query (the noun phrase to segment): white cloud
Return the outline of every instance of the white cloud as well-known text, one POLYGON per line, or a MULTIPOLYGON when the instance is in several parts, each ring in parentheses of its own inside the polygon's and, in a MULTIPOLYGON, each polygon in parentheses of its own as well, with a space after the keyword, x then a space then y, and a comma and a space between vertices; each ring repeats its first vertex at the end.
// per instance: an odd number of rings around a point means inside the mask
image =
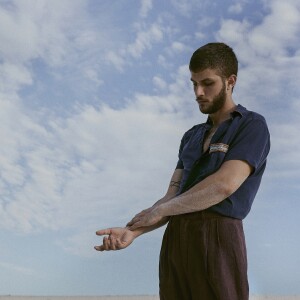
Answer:
POLYGON ((206 16, 204 16, 200 18, 201 19, 197 21, 197 29, 194 34, 194 35, 197 40, 201 40, 205 38, 206 36, 205 32, 207 32, 209 27, 215 22, 215 19, 212 17, 206 16))
MULTIPOLYGON (((160 55, 158 60, 160 64, 161 65, 165 68, 169 68, 171 66, 174 59, 174 57, 178 56, 183 53, 187 53, 189 54, 193 52, 193 49, 190 47, 186 45, 189 43, 185 43, 180 41, 174 41, 164 49, 164 52, 165 56, 161 55, 160 55), (166 56, 167 58, 164 57, 166 56)), ((185 38, 188 39, 188 37, 185 38)))
POLYGON ((269 13, 259 25, 253 25, 246 21, 223 20, 217 36, 218 40, 224 41, 231 45, 237 54, 241 65, 236 92, 242 98, 243 104, 254 110, 261 112, 266 116, 271 132, 272 146, 269 164, 277 167, 272 167, 269 176, 288 178, 292 179, 299 175, 299 170, 300 152, 296 142, 298 138, 296 130, 300 125, 298 121, 299 111, 298 98, 293 95, 299 95, 300 89, 294 80, 300 76, 300 56, 298 50, 300 46, 299 36, 300 30, 300 6, 298 1, 274 1, 266 3, 269 13), (284 118, 284 122, 279 120, 284 118))
POLYGON ((140 16, 143 18, 147 17, 148 14, 151 9, 152 9, 153 5, 152 0, 142 0, 141 3, 140 16))
POLYGON ((63 64, 67 51, 70 52, 68 37, 65 30, 72 27, 69 22, 84 5, 84 1, 76 1, 76 3, 68 1, 54 1, 50 3, 44 0, 38 1, 13 1, 14 9, 8 9, 2 5, 0 9, 0 38, 2 42, 0 48, 1 55, 7 60, 22 63, 26 62, 31 59, 39 57, 43 57, 48 64, 52 65, 63 64))
POLYGON ((263 23, 255 28, 249 35, 249 44, 255 49, 259 55, 276 57, 279 55, 285 55, 285 49, 289 47, 294 48, 298 44, 300 28, 300 7, 295 2, 291 1, 284 2, 278 1, 273 1, 271 5, 271 13, 264 19, 263 23))
MULTIPOLYGON (((265 7, 260 11, 251 13, 252 19, 243 10, 235 20, 219 19, 219 15, 239 13, 245 2, 235 6, 233 0, 224 10, 216 9, 216 2, 193 0, 170 0, 166 6, 152 1, 138 1, 131 11, 122 11, 129 6, 125 1, 112 2, 76 0, 13 0, 0 2, 0 138, 2 142, 0 150, 0 225, 8 245, 25 234, 35 256, 42 244, 40 237, 46 235, 49 243, 55 242, 68 253, 79 255, 96 255, 91 247, 100 241, 93 232, 103 227, 122 225, 139 210, 153 204, 165 192, 176 163, 180 139, 185 130, 197 123, 203 122, 206 117, 201 115, 195 102, 189 77, 188 66, 177 66, 190 49, 186 47, 200 43, 195 38, 203 40, 213 36, 232 45, 239 57, 241 68, 234 96, 238 102, 266 116, 271 130, 272 146, 262 192, 270 190, 278 194, 286 190, 288 196, 295 199, 298 186, 300 163, 298 136, 300 106, 298 96, 300 92, 297 79, 300 75, 299 14, 299 0, 265 1, 265 7), (124 100, 120 109, 100 104, 110 102, 111 85, 104 85, 113 78, 126 80, 112 92, 117 95, 120 86, 126 86, 128 77, 142 74, 134 67, 141 62, 149 68, 147 93, 143 91, 143 86, 135 86, 137 79, 130 87, 130 92, 136 88, 141 92, 132 96, 122 88, 118 98, 124 100), (70 94, 61 91, 68 84, 74 95, 74 102, 83 100, 94 105, 76 104, 65 109, 70 94), (61 101, 62 114, 48 104, 61 101), (260 18, 260 24, 251 24, 256 15, 260 18), (153 86, 155 94, 149 93, 153 86), (116 70, 124 74, 115 74, 116 70)), ((49 267, 47 275, 38 273, 33 267, 20 264, 17 256, 4 247, 3 255, 12 257, 0 263, 4 280, 10 272, 15 280, 12 284, 19 287, 32 275, 51 283, 46 287, 42 284, 39 291, 46 288, 49 293, 56 292, 60 279, 52 271, 65 269, 64 279, 69 277, 69 284, 60 289, 67 294, 74 283, 82 291, 71 273, 82 260, 69 254, 67 262, 58 249, 52 253, 63 265, 49 267)), ((258 201, 258 207, 269 211, 268 200, 258 201)), ((87 288, 92 293, 104 292, 95 280, 98 291, 87 288)), ((282 211, 270 199, 274 211, 282 211)), ((40 264, 38 256, 28 264, 40 264)), ((28 285, 28 294, 34 289, 28 285)), ((95 272, 97 279, 98 269, 88 271, 95 272)), ((255 224, 260 222, 255 214, 255 224)))
POLYGON ((159 54, 158 57, 157 62, 158 60, 158 64, 167 69, 171 68, 172 67, 172 63, 171 62, 167 60, 165 56, 161 54, 159 54))
POLYGON ((133 42, 127 44, 122 46, 119 50, 111 50, 107 51, 106 56, 106 62, 111 63, 118 71, 123 72, 126 65, 129 65, 132 59, 137 60, 143 55, 145 51, 150 50, 154 45, 163 41, 164 33, 164 28, 160 22, 155 22, 151 24, 146 24, 142 22, 135 24, 136 30, 136 34, 133 42))
POLYGON ((102 25, 108 23, 109 13, 105 14, 97 21, 91 19, 87 9, 88 2, 83 0, 74 1, 66 0, 49 2, 44 0, 36 1, 30 0, 28 1, 11 1, 11 5, 0 4, 0 54, 1 58, 0 65, 0 92, 15 92, 25 85, 32 85, 34 80, 44 80, 39 76, 35 77, 41 66, 47 69, 47 73, 58 80, 64 80, 65 85, 80 86, 82 91, 87 86, 92 84, 98 86, 102 84, 105 72, 104 68, 100 68, 99 64, 105 65, 106 58, 120 69, 122 60, 118 60, 110 52, 119 42, 119 32, 112 25, 107 28, 102 25))
POLYGON ((96 69, 90 68, 89 68, 84 71, 85 77, 92 81, 98 86, 102 85, 105 82, 101 79, 100 79, 99 75, 96 69))
POLYGON ((24 65, 20 64, 15 64, 7 62, 3 62, 5 63, 0 64, 0 91, 7 93, 17 91, 21 86, 26 85, 32 84, 33 80, 32 75, 29 71, 24 65))
POLYGON ((109 51, 106 55, 106 57, 107 61, 113 65, 118 71, 122 72, 124 69, 125 63, 126 65, 125 60, 122 56, 121 54, 118 54, 112 51, 109 51))
POLYGON ((230 19, 225 19, 227 20, 222 20, 221 24, 221 28, 219 30, 217 35, 219 40, 225 40, 227 43, 236 45, 237 43, 243 44, 248 37, 249 32, 250 28, 250 24, 246 20, 240 21, 242 22, 230 19))
POLYGON ((274 0, 270 5, 270 13, 264 19, 261 24, 254 26, 247 21, 223 20, 221 27, 217 35, 218 39, 226 42, 233 46, 237 53, 240 62, 243 67, 240 75, 243 80, 239 80, 239 86, 243 87, 245 95, 253 94, 253 87, 256 86, 256 91, 264 88, 264 95, 274 97, 282 92, 282 82, 286 82, 287 85, 294 90, 298 88, 293 85, 293 77, 298 73, 299 59, 297 52, 299 48, 299 43, 298 36, 300 31, 299 26, 300 7, 292 1, 283 3, 274 0))
POLYGON ((128 45, 126 52, 133 56, 135 58, 139 58, 145 50, 147 50, 151 49, 153 43, 155 43, 160 42, 163 38, 163 30, 159 24, 155 23, 150 26, 150 28, 145 30, 141 30, 138 32, 134 43, 128 45))
POLYGON ((13 12, 9 10, 3 9, 1 6, 0 11, 0 38, 1 40, 0 51, 2 58, 4 57, 9 60, 17 61, 22 62, 27 60, 38 55, 37 36, 37 32, 38 28, 34 24, 30 18, 26 18, 23 14, 13 12), (10 38, 14 35, 14 39, 10 38))
POLYGON ((124 45, 118 50, 111 50, 107 51, 105 56, 106 62, 112 64, 119 72, 123 72, 126 65, 129 65, 132 59, 137 60, 143 55, 145 51, 149 50, 156 44, 162 42, 164 35, 164 30, 162 25, 158 22, 150 25, 142 23, 136 23, 135 26, 137 30, 134 42, 128 43, 125 47, 124 45))
POLYGON ((214 2, 205 0, 200 1, 196 0, 170 0, 170 2, 175 9, 178 14, 183 16, 186 17, 191 17, 195 11, 197 15, 198 18, 199 16, 199 12, 203 11, 207 12, 205 10, 208 6, 209 4, 210 8, 210 9, 214 8, 219 4, 214 2))
POLYGON ((154 86, 158 88, 160 90, 165 90, 167 88, 167 84, 162 78, 158 76, 154 76, 153 78, 153 82, 154 86))
POLYGON ((215 18, 208 16, 204 16, 202 17, 201 18, 201 19, 197 21, 197 27, 199 27, 200 31, 202 28, 206 28, 211 25, 215 22, 215 18))
MULTIPOLYGON (((62 119, 52 114, 47 115, 47 111, 29 111, 17 95, 22 86, 35 84, 35 74, 31 64, 36 58, 47 65, 48 71, 63 67, 76 79, 73 69, 81 73, 81 77, 99 85, 103 83, 96 61, 104 63, 105 59, 97 59, 100 53, 107 53, 106 59, 114 64, 121 72, 128 61, 128 57, 137 58, 163 38, 163 29, 157 22, 148 27, 140 24, 134 43, 121 47, 120 55, 100 45, 103 39, 96 26, 86 17, 86 1, 54 1, 50 3, 42 1, 14 2, 12 7, 0 6, 1 25, 0 38, 4 42, 0 44, 1 66, 0 102, 2 121, 0 137, 5 146, 0 149, 1 222, 0 226, 10 230, 27 232, 72 227, 82 219, 93 218, 102 214, 105 221, 104 206, 111 201, 118 201, 127 194, 128 199, 143 195, 142 189, 137 193, 128 191, 129 180, 138 180, 145 189, 156 183, 157 179, 150 182, 144 171, 147 164, 153 171, 158 169, 159 155, 165 156, 165 163, 173 167, 177 160, 166 155, 166 149, 160 150, 159 143, 167 132, 171 145, 180 132, 173 129, 173 118, 179 114, 173 106, 179 98, 166 96, 166 98, 138 95, 126 109, 118 111, 104 106, 98 109, 88 106, 78 107, 77 112, 66 119, 62 119), (128 170, 134 171, 134 176, 129 179, 128 170), (71 23, 76 17, 76 24, 71 23), (158 117, 165 116, 164 120, 158 117)), ((150 2, 143 2, 144 13, 150 9, 150 2)), ((64 74, 52 72, 63 80, 64 74)), ((176 143, 175 158, 177 154, 177 139, 176 143)))
POLYGON ((243 47, 242 51, 239 51, 242 55, 243 62, 249 61, 255 58, 268 59, 276 59, 280 57, 289 56, 288 50, 296 50, 299 40, 298 38, 300 30, 300 10, 299 3, 292 1, 283 2, 275 0, 277 1, 268 2, 268 7, 270 12, 263 20, 261 24, 254 26, 245 19, 243 21, 239 21, 227 19, 222 21, 221 27, 216 37, 220 40, 224 40, 238 48, 243 47))
POLYGON ((163 196, 176 163, 180 139, 185 130, 192 125, 192 118, 186 120, 186 116, 194 115, 194 105, 193 100, 186 102, 187 94, 192 98, 187 65, 178 69, 173 84, 169 85, 157 77, 156 81, 165 87, 164 96, 154 96, 138 93, 125 108, 117 110, 104 105, 97 109, 91 106, 78 107, 77 112, 66 119, 45 115, 42 120, 39 115, 31 114, 18 102, 1 101, 1 113, 5 115, 0 132, 0 137, 5 146, 0 149, 0 179, 2 190, 0 212, 1 219, 0 226, 9 230, 29 233, 46 229, 57 230, 76 228, 81 228, 69 242, 79 241, 76 237, 96 226, 107 226, 114 215, 116 224, 122 225, 136 212, 163 196), (17 117, 18 123, 13 122, 17 117))
POLYGON ((187 51, 191 51, 191 48, 187 46, 183 43, 176 41, 177 42, 173 42, 171 46, 171 48, 175 53, 179 53, 187 51))
MULTIPOLYGON (((1 120, 0 135, 3 145, 0 149, 0 227, 13 231, 33 232, 48 229, 52 230, 82 228, 68 237, 70 244, 66 250, 75 249, 85 236, 94 227, 122 225, 137 211, 152 203, 164 193, 176 161, 179 141, 184 131, 196 123, 201 122, 190 84, 187 65, 180 67, 174 75, 172 83, 167 82, 160 76, 153 76, 153 84, 162 95, 136 94, 123 109, 115 109, 104 105, 97 107, 86 105, 78 106, 76 113, 69 113, 66 119, 37 110, 29 111, 17 95, 20 86, 34 84, 35 75, 30 66, 31 61, 38 58, 52 68, 67 67, 76 63, 83 77, 101 86, 101 66, 106 62, 113 64, 120 71, 124 71, 127 64, 143 55, 155 45, 162 42, 166 29, 163 23, 155 22, 148 26, 144 23, 138 24, 136 34, 131 35, 133 43, 120 43, 119 52, 113 47, 101 46, 104 38, 84 16, 73 31, 68 26, 72 24, 62 19, 71 2, 58 2, 51 8, 42 0, 32 13, 24 2, 18 2, 18 12, 1 8, 1 24, 10 28, 11 35, 23 26, 29 44, 21 51, 24 36, 18 35, 15 41, 4 29, 0 31, 0 37, 16 52, 10 53, 5 43, 0 45, 1 56, 0 111, 1 120), (81 23, 86 25, 85 29, 79 29, 81 23), (48 9, 53 12, 45 16, 48 9), (58 15, 54 14, 55 9, 59 10, 58 15), (41 18, 45 18, 45 23, 41 22, 41 18)), ((298 20, 299 6, 293 1, 284 6, 275 0, 268 16, 257 27, 246 21, 223 20, 217 38, 231 44, 238 54, 242 66, 237 87, 242 103, 256 110, 269 113, 268 108, 280 104, 286 93, 299 94, 299 88, 294 78, 298 78, 300 59, 298 36, 298 20), (265 44, 265 37, 271 39, 270 45, 278 45, 277 50, 265 44)), ((296 141, 298 124, 295 119, 299 112, 297 99, 288 97, 291 119, 284 124, 269 124, 274 133, 272 159, 278 162, 282 174, 298 174, 299 148, 294 141, 289 149, 289 159, 280 156, 280 144, 289 144, 290 140, 296 141)), ((191 50, 179 39, 174 39, 169 48, 173 54, 191 50)), ((158 55, 158 63, 166 68, 174 67, 174 62, 163 55, 168 52, 158 55)), ((66 15, 68 20, 77 15, 77 7, 66 15)), ((214 19, 203 19, 198 25, 208 26, 214 19)), ((181 0, 180 4, 189 12, 189 3, 181 0)), ((277 176, 280 172, 274 169, 272 175, 277 176)), ((76 5, 85 5, 79 1, 76 5)))
POLYGON ((236 3, 232 5, 228 8, 228 12, 231 13, 236 14, 240 14, 242 12, 243 8, 242 3, 238 2, 240 3, 236 3))
MULTIPOLYGON (((35 176, 37 176, 40 184, 44 184, 43 179, 45 176, 39 177, 43 172, 48 172, 47 166, 42 170, 33 174, 31 173, 34 168, 34 160, 30 161, 26 156, 39 146, 40 139, 47 141, 50 136, 45 129, 25 114, 22 105, 17 100, 11 99, 6 99, 1 97, 0 101, 2 120, 2 124, 0 132, 1 139, 5 145, 0 150, 0 159, 1 163, 0 172, 0 176, 3 189, 1 191, 1 202, 0 213, 3 227, 25 231, 31 230, 31 226, 29 222, 29 216, 35 216, 35 209, 31 210, 40 195, 40 190, 44 188, 44 192, 48 192, 49 185, 36 186, 38 189, 30 196, 29 182, 30 184, 35 176), (15 218, 19 220, 16 224, 15 218), (27 204, 28 198, 30 200, 27 204)), ((45 193, 42 197, 47 198, 45 193)), ((33 158, 38 160, 38 157, 33 158)))
POLYGON ((187 17, 189 16, 195 6, 195 5, 197 1, 190 0, 171 0, 171 4, 174 6, 178 13, 183 15, 187 17))
POLYGON ((205 34, 199 31, 195 33, 195 38, 200 41, 204 39, 205 38, 205 34))

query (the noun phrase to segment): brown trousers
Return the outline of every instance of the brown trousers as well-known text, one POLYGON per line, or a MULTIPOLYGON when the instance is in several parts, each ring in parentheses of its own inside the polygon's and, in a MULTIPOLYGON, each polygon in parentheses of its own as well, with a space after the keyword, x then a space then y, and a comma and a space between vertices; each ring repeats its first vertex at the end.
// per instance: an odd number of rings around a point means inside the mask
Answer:
POLYGON ((247 256, 242 221, 206 211, 199 212, 171 217, 164 236, 160 256, 159 274, 160 282, 160 300, 249 300, 249 291, 247 275, 247 256))

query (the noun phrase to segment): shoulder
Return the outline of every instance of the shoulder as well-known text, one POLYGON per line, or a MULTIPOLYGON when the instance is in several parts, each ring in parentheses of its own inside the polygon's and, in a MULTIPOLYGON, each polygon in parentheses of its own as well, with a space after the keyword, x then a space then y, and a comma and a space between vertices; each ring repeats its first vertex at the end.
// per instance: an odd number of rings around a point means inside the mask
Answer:
POLYGON ((239 104, 237 111, 242 117, 241 119, 243 124, 245 125, 256 124, 267 128, 267 124, 266 120, 264 116, 254 111, 248 110, 240 105, 239 104))
POLYGON ((201 124, 198 124, 194 126, 185 132, 181 140, 181 144, 180 148, 182 148, 198 133, 205 128, 205 123, 201 124))
POLYGON ((205 127, 205 123, 201 123, 203 124, 199 124, 195 125, 191 128, 185 132, 182 139, 188 139, 194 134, 198 131, 205 127))
POLYGON ((266 120, 264 116, 256 112, 252 111, 248 111, 248 116, 246 117, 250 120, 255 121, 260 121, 264 123, 266 123, 266 120))

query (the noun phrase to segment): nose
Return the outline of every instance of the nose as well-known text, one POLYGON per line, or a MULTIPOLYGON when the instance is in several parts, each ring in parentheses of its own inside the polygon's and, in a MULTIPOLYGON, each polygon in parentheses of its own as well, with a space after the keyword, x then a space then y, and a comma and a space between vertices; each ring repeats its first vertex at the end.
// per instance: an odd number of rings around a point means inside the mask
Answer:
POLYGON ((198 85, 194 87, 194 90, 196 98, 204 96, 204 88, 200 85, 198 85))

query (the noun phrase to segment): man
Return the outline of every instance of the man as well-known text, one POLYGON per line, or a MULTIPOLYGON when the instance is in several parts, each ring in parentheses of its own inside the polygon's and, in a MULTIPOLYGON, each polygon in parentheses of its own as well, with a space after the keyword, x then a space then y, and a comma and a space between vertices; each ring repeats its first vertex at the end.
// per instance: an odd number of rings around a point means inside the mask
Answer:
POLYGON ((166 300, 187 299, 246 300, 249 296, 246 249, 242 221, 249 212, 266 166, 266 160, 270 147, 269 132, 264 118, 260 115, 234 103, 232 93, 237 80, 238 62, 233 50, 224 43, 209 43, 195 51, 191 58, 189 67, 197 103, 201 112, 208 115, 207 122, 193 127, 184 134, 179 151, 179 159, 166 195, 151 207, 139 213, 123 228, 112 228, 97 231, 96 235, 105 235, 102 245, 94 248, 100 251, 126 248, 136 237, 168 223, 164 236, 160 257, 160 299, 166 300))

